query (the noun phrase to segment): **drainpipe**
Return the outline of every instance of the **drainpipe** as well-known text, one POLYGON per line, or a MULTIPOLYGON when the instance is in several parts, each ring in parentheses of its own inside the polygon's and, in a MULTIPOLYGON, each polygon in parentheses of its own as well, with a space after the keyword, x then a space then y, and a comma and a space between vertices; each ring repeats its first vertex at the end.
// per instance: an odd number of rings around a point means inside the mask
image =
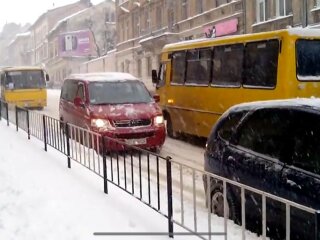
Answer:
POLYGON ((247 26, 246 16, 247 18, 246 9, 246 0, 242 0, 242 4, 243 18, 243 34, 246 34, 247 30, 246 28, 247 26))
POLYGON ((307 0, 303 0, 302 13, 302 26, 303 28, 308 26, 308 2, 307 0))

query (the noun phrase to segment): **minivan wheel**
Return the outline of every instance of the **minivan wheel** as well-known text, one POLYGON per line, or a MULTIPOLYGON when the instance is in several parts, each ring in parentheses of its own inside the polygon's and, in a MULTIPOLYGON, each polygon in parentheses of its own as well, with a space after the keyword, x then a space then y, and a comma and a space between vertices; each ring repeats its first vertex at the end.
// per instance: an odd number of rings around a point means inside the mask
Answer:
MULTIPOLYGON (((211 212, 215 214, 220 217, 224 217, 224 199, 223 192, 222 188, 216 188, 212 191, 211 196, 211 212)), ((232 220, 236 223, 239 224, 239 214, 237 214, 237 209, 236 204, 233 197, 231 196, 231 192, 227 192, 227 199, 226 203, 227 203, 226 209, 226 213, 225 213, 227 218, 232 220)))

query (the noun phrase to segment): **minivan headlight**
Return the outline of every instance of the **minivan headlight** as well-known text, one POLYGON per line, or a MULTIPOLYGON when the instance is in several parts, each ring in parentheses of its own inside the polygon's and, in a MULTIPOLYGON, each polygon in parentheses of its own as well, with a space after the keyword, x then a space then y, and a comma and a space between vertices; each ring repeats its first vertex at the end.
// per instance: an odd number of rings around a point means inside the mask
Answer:
POLYGON ((164 119, 163 116, 156 116, 154 119, 154 124, 156 125, 160 125, 164 123, 164 119))
POLYGON ((109 120, 101 119, 92 119, 91 122, 91 126, 99 129, 100 130, 111 130, 115 129, 111 124, 109 120))

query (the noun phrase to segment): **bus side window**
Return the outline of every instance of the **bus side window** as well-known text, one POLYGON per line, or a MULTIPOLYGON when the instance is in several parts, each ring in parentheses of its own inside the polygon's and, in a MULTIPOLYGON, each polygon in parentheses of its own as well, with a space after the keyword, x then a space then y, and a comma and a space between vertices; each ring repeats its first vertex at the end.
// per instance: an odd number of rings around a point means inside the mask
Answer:
POLYGON ((4 89, 4 83, 5 85, 4 80, 4 75, 2 72, 0 75, 0 99, 2 99, 2 92, 4 89))
POLYGON ((233 44, 231 45, 218 46, 214 47, 213 63, 212 76, 212 84, 216 86, 233 87, 240 87, 242 80, 243 65, 244 45, 242 44, 233 44))
POLYGON ((258 87, 270 87, 272 88, 276 86, 277 78, 278 61, 279 49, 279 40, 271 40, 267 41, 263 41, 247 43, 245 49, 245 68, 243 85, 258 87))
POLYGON ((0 87, 3 87, 5 83, 4 82, 4 73, 1 73, 0 76, 0 87))
POLYGON ((157 85, 157 88, 162 87, 165 85, 166 81, 166 64, 164 63, 162 64, 161 64, 159 72, 159 81, 157 85))
POLYGON ((186 61, 186 52, 184 51, 179 51, 181 52, 176 52, 172 54, 172 70, 171 83, 176 84, 184 84, 185 79, 186 61))
POLYGON ((205 48, 207 49, 200 49, 188 50, 187 53, 187 68, 186 83, 189 84, 203 85, 208 86, 208 85, 210 81, 210 74, 211 70, 212 62, 211 58, 212 52, 210 48, 205 48))

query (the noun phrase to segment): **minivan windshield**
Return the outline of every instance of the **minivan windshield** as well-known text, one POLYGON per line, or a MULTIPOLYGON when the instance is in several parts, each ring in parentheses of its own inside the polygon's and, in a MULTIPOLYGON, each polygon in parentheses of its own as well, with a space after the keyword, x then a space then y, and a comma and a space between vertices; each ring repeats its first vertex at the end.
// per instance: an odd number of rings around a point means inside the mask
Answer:
POLYGON ((137 81, 118 81, 116 82, 93 82, 89 84, 89 93, 90 103, 94 105, 109 104, 114 104, 135 103, 148 103, 154 101, 145 87, 141 82, 137 81))

